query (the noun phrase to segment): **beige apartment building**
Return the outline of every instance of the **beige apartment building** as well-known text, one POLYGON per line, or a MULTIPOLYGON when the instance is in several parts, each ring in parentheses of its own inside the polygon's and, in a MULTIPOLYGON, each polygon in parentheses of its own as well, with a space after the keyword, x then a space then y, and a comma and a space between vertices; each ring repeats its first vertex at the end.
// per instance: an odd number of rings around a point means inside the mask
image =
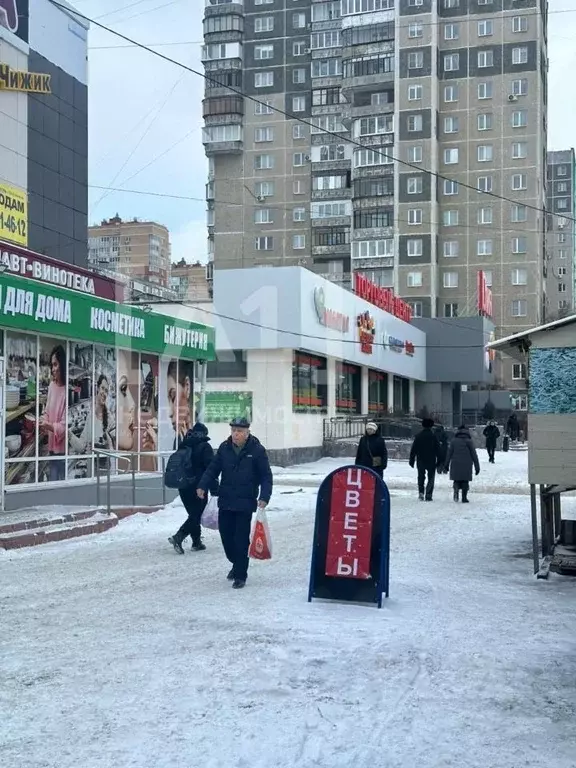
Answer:
POLYGON ((126 222, 117 215, 111 219, 102 221, 100 225, 89 226, 89 241, 88 264, 94 269, 118 273, 126 276, 133 280, 140 280, 165 288, 170 288, 171 253, 168 229, 161 224, 135 219, 126 222))
POLYGON ((199 262, 189 263, 182 259, 181 261, 173 263, 171 267, 170 288, 175 292, 178 301, 189 302, 203 302, 211 300, 211 288, 207 278, 206 269, 206 265, 199 262))
MULTIPOLYGON (((207 78, 204 103, 204 144, 210 167, 207 187, 209 254, 215 269, 273 265, 303 265, 349 288, 356 270, 408 300, 417 318, 478 315, 477 276, 483 270, 493 293, 493 312, 498 336, 513 333, 543 321, 545 308, 547 5, 535 0, 316 0, 206 0, 203 59, 207 78), (236 88, 257 101, 230 92, 227 87, 236 88)), ((496 373, 500 384, 512 386, 512 363, 504 361, 496 373)))

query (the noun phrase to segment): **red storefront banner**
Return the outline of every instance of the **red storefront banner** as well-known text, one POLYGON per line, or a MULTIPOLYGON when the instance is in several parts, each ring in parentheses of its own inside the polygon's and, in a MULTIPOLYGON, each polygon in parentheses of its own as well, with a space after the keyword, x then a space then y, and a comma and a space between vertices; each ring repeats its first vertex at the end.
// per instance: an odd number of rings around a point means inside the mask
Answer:
POLYGON ((412 318, 412 310, 409 304, 395 295, 392 289, 379 286, 368 279, 358 272, 354 272, 354 290, 355 294, 381 309, 390 313, 402 320, 409 322, 412 318))
POLYGON ((371 578, 370 570, 376 477, 360 468, 356 469, 349 468, 344 472, 338 472, 333 476, 325 569, 325 576, 365 579, 371 578))

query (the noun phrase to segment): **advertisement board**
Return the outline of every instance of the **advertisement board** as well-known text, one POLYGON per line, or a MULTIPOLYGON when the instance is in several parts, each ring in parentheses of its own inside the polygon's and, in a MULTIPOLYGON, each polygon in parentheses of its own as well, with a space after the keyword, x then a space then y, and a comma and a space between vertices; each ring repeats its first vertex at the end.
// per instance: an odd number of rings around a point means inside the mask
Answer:
POLYGON ((25 43, 29 42, 29 0, 0 0, 0 26, 12 33, 25 43))
MULTIPOLYGON (((26 247, 28 240, 28 196, 26 191, 0 182, 0 240, 4 239, 26 247)), ((0 242, 0 250, 3 249, 0 242)))

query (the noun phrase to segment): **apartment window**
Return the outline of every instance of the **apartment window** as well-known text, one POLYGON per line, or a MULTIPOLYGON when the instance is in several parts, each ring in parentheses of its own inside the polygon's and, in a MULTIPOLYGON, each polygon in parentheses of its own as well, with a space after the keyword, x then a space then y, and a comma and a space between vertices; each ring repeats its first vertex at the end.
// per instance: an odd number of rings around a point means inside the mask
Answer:
MULTIPOLYGON (((392 174, 384 177, 373 177, 356 179, 354 182, 354 197, 360 198, 369 197, 379 197, 392 196, 394 192, 394 179, 392 174)), ((344 176, 345 181, 344 186, 349 186, 348 176, 344 176)))
POLYGON ((357 241, 352 244, 352 252, 354 258, 392 258, 394 254, 394 243, 393 239, 385 239, 381 240, 373 240, 357 241))
POLYGON ((293 182, 293 194, 296 195, 304 194, 305 192, 305 187, 302 181, 300 180, 296 180, 294 181, 293 182))
POLYGON ((423 213, 422 209, 409 209, 408 214, 408 221, 409 225, 422 225, 422 217, 423 213))
POLYGON ((477 116, 477 127, 479 131, 490 130, 493 128, 493 117, 492 113, 484 113, 477 116))
POLYGON ((368 149, 354 151, 354 168, 393 164, 394 161, 392 156, 387 154, 386 148, 372 150, 368 149))
POLYGON ((256 16, 254 24, 254 31, 257 33, 268 32, 273 31, 274 27, 274 17, 270 16, 256 16))
POLYGON ((342 74, 341 59, 337 58, 329 58, 327 59, 314 59, 312 62, 312 68, 311 73, 313 78, 324 77, 334 77, 342 74))
POLYGON ((423 190, 423 181, 421 176, 416 177, 407 177, 407 194, 421 194, 423 190))
POLYGON ((567 268, 565 267, 558 267, 557 273, 558 275, 558 277, 565 277, 567 274, 567 268))
POLYGON ((407 244, 407 252, 409 257, 421 257, 423 253, 423 243, 422 239, 408 239, 407 244))
POLYGON ((482 192, 492 192, 493 186, 493 181, 492 176, 482 176, 477 178, 477 189, 482 192))
POLYGON ((458 163, 459 153, 458 148, 448 148, 444 150, 444 164, 454 164, 458 163))
POLYGON ((565 300, 559 300, 558 303, 558 309, 562 310, 564 309, 568 309, 569 307, 569 303, 568 301, 564 299, 565 300))
POLYGON ((490 239, 482 239, 477 241, 477 256, 493 256, 493 241, 490 239))
POLYGON ((512 239, 511 243, 511 247, 512 253, 517 254, 523 254, 527 253, 527 239, 524 237, 517 237, 512 239))
POLYGON ((332 87, 328 88, 316 89, 312 91, 312 106, 328 106, 337 105, 343 103, 343 99, 340 87, 332 87))
POLYGON ((274 157, 269 154, 264 154, 260 155, 255 155, 254 166, 256 170, 265 170, 274 168, 274 157))
POLYGON ((312 218, 320 218, 341 217, 349 215, 350 213, 346 202, 330 202, 328 203, 314 203, 312 207, 312 212, 311 214, 312 218))
POLYGON ((477 149, 477 156, 478 162, 491 162, 493 159, 493 145, 479 145, 477 149))
POLYGON ((565 194, 568 192, 568 186, 567 182, 557 182, 556 185, 556 193, 565 194))
POLYGON ((293 139, 295 140, 306 139, 306 127, 299 123, 293 124, 292 134, 293 132, 293 139))
POLYGON ((527 125, 527 110, 519 110, 512 113, 512 118, 511 122, 513 128, 526 127, 527 125))
POLYGON ((370 102, 372 106, 381 106, 386 104, 393 103, 390 97, 390 92, 378 92, 373 94, 372 92, 370 102))
POLYGON ((254 56, 255 60, 273 59, 274 55, 274 45, 255 45, 254 50, 254 56))
POLYGON ((559 283, 558 284, 558 293, 567 292, 567 288, 566 283, 561 282, 559 283))
POLYGON ((383 116, 362 118, 354 123, 354 133, 358 136, 379 135, 393 132, 393 114, 381 115, 383 116))
POLYGON ((407 287, 411 288, 418 287, 422 287, 422 272, 409 272, 407 275, 407 287))
POLYGON ((493 224, 493 211, 491 207, 483 207, 478 210, 477 219, 478 224, 489 225, 493 224))
POLYGON ((459 245, 458 241, 445 241, 443 244, 443 253, 444 257, 449 258, 454 258, 459 256, 459 245))
POLYGON ((479 68, 486 68, 494 66, 494 57, 492 49, 487 51, 479 51, 477 55, 477 63, 479 68))
POLYGON ((302 84, 306 82, 306 69, 302 68, 293 69, 292 78, 294 84, 302 84))
POLYGON ((458 303, 448 303, 444 305, 444 317, 449 318, 458 317, 458 303))
POLYGON ((299 167, 304 166, 308 160, 308 156, 303 153, 299 152, 293 154, 293 167, 299 167))
POLYGON ((564 198, 563 199, 559 199, 556 201, 556 205, 558 209, 560 209, 564 210, 568 209, 568 199, 564 198))
POLYGON ((452 71, 458 71, 459 67, 459 54, 457 53, 444 54, 443 64, 443 68, 445 72, 452 71))
POLYGON ((556 242, 560 244, 565 243, 566 243, 566 234, 564 233, 557 233, 556 238, 556 242))
POLYGON ((459 214, 457 210, 447 210, 443 212, 443 226, 458 226, 459 220, 459 214))
POLYGON ((419 69, 423 68, 423 52, 410 52, 408 56, 408 69, 412 70, 415 69, 419 69))
POLYGON ((255 128, 255 143, 270 142, 274 141, 274 129, 271 127, 264 127, 260 128, 255 128))
POLYGON ((524 46, 520 47, 516 47, 512 49, 512 64, 517 65, 526 64, 528 61, 528 48, 524 46))
POLYGON ((274 74, 272 71, 256 72, 254 78, 254 83, 256 88, 270 87, 274 85, 274 74))
POLYGON ((272 101, 267 100, 264 102, 256 102, 254 111, 255 115, 266 115, 273 114, 274 111, 271 105, 272 101))
POLYGON ((266 250, 267 251, 273 250, 274 241, 272 236, 262 236, 255 239, 255 250, 260 251, 266 250))
POLYGON ((442 3, 443 8, 449 9, 454 8, 458 8, 460 4, 460 0, 443 0, 442 3))
POLYGON ((341 43, 340 38, 340 30, 332 30, 334 31, 329 31, 312 34, 311 39, 311 48, 315 50, 320 49, 335 48, 340 47, 341 43))
POLYGON ((444 102, 446 103, 457 102, 459 98, 459 87, 456 85, 448 85, 450 86, 445 86, 444 91, 444 102))
POLYGON ((515 33, 522 33, 528 31, 528 16, 516 16, 518 17, 513 17, 512 22, 512 31, 515 33))
POLYGON ((304 29, 306 26, 306 17, 305 13, 294 13, 292 17, 292 25, 294 29, 304 29))
POLYGON ((295 41, 293 44, 293 55, 294 57, 305 55, 307 51, 308 45, 306 41, 295 41))
POLYGON ((445 179, 443 183, 444 185, 443 190, 445 195, 458 195, 458 183, 449 179, 445 179))
POLYGON ((423 6, 423 0, 408 0, 408 6, 411 7, 419 7, 423 6))
POLYGON ((458 288, 458 273, 454 272, 443 272, 443 284, 444 288, 458 288))
POLYGON ((478 83, 477 90, 478 100, 491 99, 493 95, 493 85, 492 81, 485 81, 478 83))
POLYGON ((527 189, 527 178, 526 174, 513 174, 511 180, 511 186, 512 190, 516 191, 523 190, 527 189))
POLYGON ((203 140, 207 143, 242 141, 242 126, 238 125, 227 124, 225 125, 220 125, 206 126, 203 130, 203 140))
POLYGON ((270 197, 274 195, 274 182, 270 181, 265 181, 261 182, 257 182, 255 186, 255 193, 257 198, 263 198, 270 197))
POLYGON ((459 117, 444 117, 444 133, 457 133, 459 130, 459 117))
POLYGON ((408 89, 408 100, 413 101, 422 99, 422 94, 423 90, 422 85, 411 85, 408 89))
POLYGON ((511 313, 513 317, 523 317, 527 316, 527 299, 519 299, 512 301, 512 309, 511 313))
POLYGON ((493 35, 493 20, 489 19, 478 21, 478 36, 480 37, 489 36, 493 35))
POLYGON ((313 177, 313 190, 330 190, 341 189, 349 187, 349 181, 346 173, 338 175, 325 175, 313 177))
POLYGON ((408 155, 408 162, 413 163, 418 163, 422 162, 423 157, 422 146, 411 146, 408 149, 407 157, 408 155))
POLYGON ((407 123, 407 127, 409 132, 421 132, 423 128, 423 119, 422 115, 412 115, 408 117, 407 123))
POLYGON ((444 40, 457 40, 459 37, 459 28, 457 23, 444 24, 444 40))
POLYGON ((302 222, 306 220, 306 209, 303 207, 298 207, 293 209, 293 222, 302 222))
POLYGON ((354 211, 354 229, 379 228, 385 228, 392 227, 394 222, 393 211, 389 209, 382 210, 376 209, 377 210, 363 211, 354 211))
POLYGON ((528 91, 528 82, 527 78, 522 78, 518 79, 514 79, 512 82, 512 94, 516 96, 523 96, 527 95, 528 91))
POLYGON ((517 269, 519 268, 511 270, 511 281, 512 285, 517 286, 525 286, 527 283, 527 269, 517 269))
POLYGON ((411 307, 412 313, 413 318, 423 318, 423 303, 419 301, 415 302, 409 302, 409 306, 411 307))
POLYGON ((274 0, 254 0, 254 4, 256 5, 260 5, 273 4, 274 0))
POLYGON ((512 223, 521 223, 527 221, 527 208, 525 205, 513 204, 511 207, 510 219, 512 223))
POLYGON ((312 5, 312 21, 316 22, 327 21, 338 19, 341 17, 341 4, 340 0, 332 0, 329 2, 323 2, 312 5))
POLYGON ((408 37, 412 39, 419 38, 423 37, 423 24, 420 22, 413 22, 408 25, 408 37))
POLYGON ((527 377, 527 371, 526 364, 516 363, 512 365, 512 380, 525 380, 527 377))
POLYGON ((327 161, 344 160, 345 156, 345 146, 341 144, 329 144, 331 145, 320 146, 320 161, 327 161))
POLYGON ((292 107, 293 113, 302 112, 306 111, 306 101, 305 96, 297 96, 292 98, 292 107))
POLYGON ((523 159, 527 157, 527 142, 514 142, 512 145, 512 159, 523 159))
POLYGON ((567 257, 567 253, 568 253, 566 249, 561 249, 557 251, 557 257, 560 259, 566 259, 567 257))
POLYGON ((295 250, 300 249, 304 249, 306 245, 306 240, 305 235, 293 235, 292 240, 292 248, 295 250))
POLYGON ((273 219, 272 210, 265 208, 256 208, 254 219, 256 224, 273 224, 273 219))

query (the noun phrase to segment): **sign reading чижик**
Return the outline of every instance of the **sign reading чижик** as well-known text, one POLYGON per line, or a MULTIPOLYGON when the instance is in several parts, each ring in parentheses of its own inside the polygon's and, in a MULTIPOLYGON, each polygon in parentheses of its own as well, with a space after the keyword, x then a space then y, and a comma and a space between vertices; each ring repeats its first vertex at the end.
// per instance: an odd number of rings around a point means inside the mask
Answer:
POLYGON ((0 91, 13 91, 40 94, 51 94, 51 75, 39 73, 35 73, 23 70, 13 70, 6 64, 0 64, 0 91))

